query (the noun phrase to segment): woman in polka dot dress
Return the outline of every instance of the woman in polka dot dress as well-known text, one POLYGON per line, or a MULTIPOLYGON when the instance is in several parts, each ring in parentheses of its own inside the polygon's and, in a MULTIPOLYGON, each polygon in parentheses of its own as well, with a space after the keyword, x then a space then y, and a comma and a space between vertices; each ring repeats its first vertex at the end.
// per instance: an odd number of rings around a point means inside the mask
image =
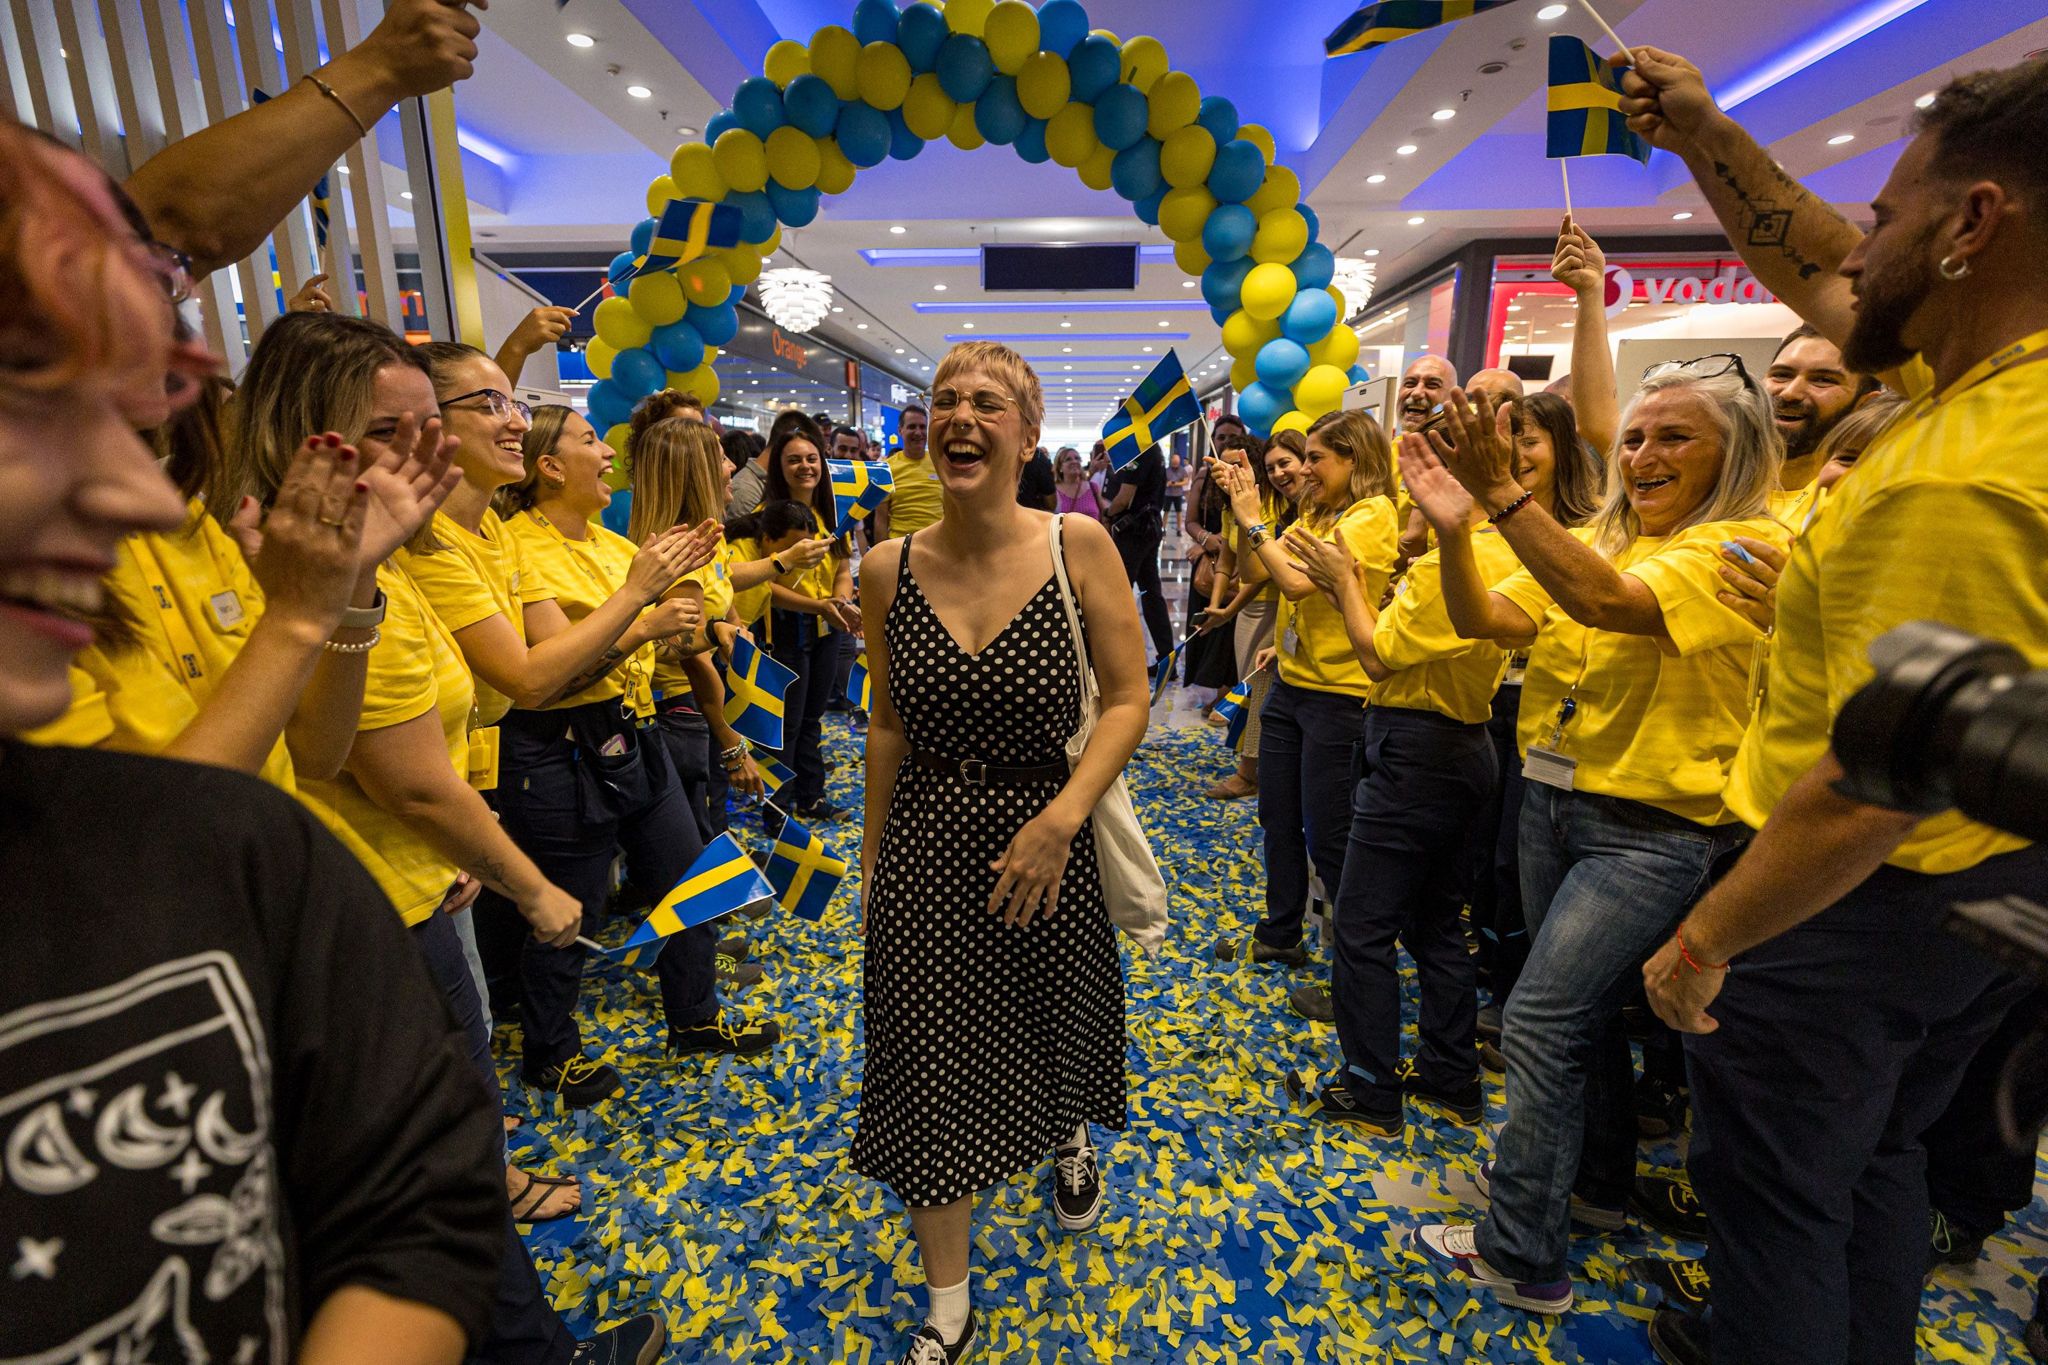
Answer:
POLYGON ((908 1208, 929 1285, 930 1312, 908 1341, 909 1365, 950 1365, 967 1355, 976 1335, 966 1280, 974 1194, 1047 1161, 1054 1216, 1068 1231, 1092 1227, 1102 1211, 1102 1179, 1087 1125, 1125 1126, 1124 1034, 1121 962, 1103 899, 1089 815, 1143 738, 1149 705, 1141 634, 1129 584, 1108 533, 1088 518, 1064 518, 1059 537, 1103 700, 1100 721, 1071 775, 1064 750, 1082 715, 1080 668, 1054 568, 1047 515, 1017 505, 1017 475, 1037 443, 1044 405, 1038 378, 1015 352, 993 343, 966 343, 950 351, 934 376, 931 447, 945 510, 938 525, 875 548, 864 560, 861 591, 873 691, 863 848, 866 1062, 853 1166, 890 1186, 908 1208))

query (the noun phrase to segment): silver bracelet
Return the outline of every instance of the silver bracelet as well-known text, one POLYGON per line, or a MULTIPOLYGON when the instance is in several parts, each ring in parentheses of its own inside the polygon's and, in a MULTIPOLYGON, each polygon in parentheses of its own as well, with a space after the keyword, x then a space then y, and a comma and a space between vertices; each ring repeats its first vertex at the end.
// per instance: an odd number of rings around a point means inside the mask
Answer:
POLYGON ((363 641, 351 643, 338 642, 331 639, 323 644, 323 649, 330 652, 349 655, 366 653, 381 641, 381 629, 372 628, 370 638, 363 641))
POLYGON ((359 135, 365 139, 369 135, 370 129, 334 88, 333 86, 316 74, 308 73, 302 79, 310 83, 324 96, 340 108, 359 130, 359 135))

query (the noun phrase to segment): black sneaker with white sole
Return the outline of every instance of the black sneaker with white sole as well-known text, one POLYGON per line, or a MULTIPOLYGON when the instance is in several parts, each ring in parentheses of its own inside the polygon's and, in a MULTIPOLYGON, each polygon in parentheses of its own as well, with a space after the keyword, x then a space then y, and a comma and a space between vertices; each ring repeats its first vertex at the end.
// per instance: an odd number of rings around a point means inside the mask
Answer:
POLYGON ((1673 1236, 1698 1241, 1705 1241, 1709 1235, 1707 1218, 1691 1185, 1685 1179, 1659 1174, 1637 1176, 1628 1203, 1628 1212, 1654 1228, 1673 1236))
POLYGON ((1710 1280, 1704 1260, 1687 1259, 1636 1258, 1625 1262, 1624 1271, 1630 1280, 1658 1291, 1665 1306, 1696 1315, 1703 1313, 1711 1301, 1710 1280))
POLYGON ((936 1327, 928 1321, 921 1324, 911 1335, 908 1347, 900 1365, 954 1365, 965 1358, 975 1343, 978 1333, 977 1315, 970 1309, 965 1327, 957 1341, 948 1345, 936 1327))
POLYGON ((666 1348, 668 1340, 665 1324, 658 1315, 650 1313, 640 1315, 618 1326, 601 1331, 591 1338, 577 1343, 570 1358, 572 1365, 656 1365, 666 1348))
POLYGON ((1464 1084, 1446 1089, 1437 1087, 1421 1078, 1413 1058, 1401 1060, 1396 1073, 1397 1083, 1407 1098, 1426 1103, 1446 1112, 1458 1123, 1465 1126, 1480 1124, 1484 1114, 1484 1101, 1480 1081, 1476 1074, 1464 1084))
POLYGON ((619 1073, 609 1064, 577 1053, 554 1065, 522 1069, 522 1079, 530 1088, 557 1093, 571 1108, 585 1108, 623 1092, 623 1084, 619 1073))
POLYGON ((1054 1212, 1059 1225, 1066 1231, 1084 1231, 1099 1222, 1105 1199, 1105 1192, 1096 1149, 1092 1141, 1082 1145, 1061 1145, 1055 1148, 1052 1175, 1054 1212))

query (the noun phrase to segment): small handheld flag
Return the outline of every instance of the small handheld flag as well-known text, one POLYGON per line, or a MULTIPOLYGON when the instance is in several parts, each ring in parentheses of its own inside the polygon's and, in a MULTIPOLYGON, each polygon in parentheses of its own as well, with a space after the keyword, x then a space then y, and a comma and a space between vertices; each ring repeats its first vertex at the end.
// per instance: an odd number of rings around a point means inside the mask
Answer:
POLYGON ((643 966, 654 962, 671 935, 776 895, 775 889, 728 831, 715 837, 675 886, 612 956, 627 966, 643 966))
POLYGON ((848 678, 847 689, 848 698, 857 709, 864 712, 871 711, 871 682, 865 652, 858 655, 848 678))
POLYGON ((1156 705, 1163 695, 1186 648, 1185 641, 1155 662, 1151 696, 1151 703, 1156 705))
POLYGON ((1546 156, 1553 159, 1597 155, 1625 155, 1647 165, 1652 151, 1647 141, 1629 129, 1620 110, 1619 72, 1598 56, 1583 40, 1567 35, 1551 35, 1548 52, 1547 129, 1546 156))
POLYGON ((881 505, 893 489, 893 473, 885 462, 863 462, 828 460, 826 464, 831 483, 835 507, 836 526, 835 535, 845 535, 859 522, 881 505))
POLYGON ((1250 715, 1250 697, 1251 679, 1247 678, 1234 685, 1216 704, 1214 709, 1217 714, 1223 715, 1228 722, 1225 733, 1226 746, 1235 750, 1242 736, 1250 715))
POLYGON ((785 784, 795 780, 795 772, 763 751, 756 750, 754 760, 767 792, 771 794, 778 793, 785 784))
POLYGON ((1326 56, 1334 57, 1366 51, 1431 28, 1439 27, 1512 2, 1508 0, 1380 0, 1363 4, 1325 39, 1326 56))
POLYGON ((784 908, 806 920, 820 920, 833 895, 849 871, 849 862, 809 829, 793 818, 785 820, 770 854, 766 874, 784 908))
MULTIPOLYGON (((713 203, 699 200, 673 199, 665 201, 647 251, 635 257, 632 268, 622 278, 606 281, 616 289, 641 275, 659 272, 699 258, 711 250, 731 247, 739 243, 744 217, 738 205, 713 203)), ((576 305, 577 312, 604 291, 602 286, 576 305)))
POLYGON ((784 696, 797 675, 744 637, 734 640, 732 662, 725 672, 726 693, 725 718, 737 733, 772 750, 783 748, 784 696))
POLYGON ((1144 454, 1166 436, 1203 418, 1200 404, 1193 395, 1177 352, 1170 350, 1129 398, 1123 401, 1118 412, 1102 427, 1102 437, 1111 468, 1118 470, 1144 454))

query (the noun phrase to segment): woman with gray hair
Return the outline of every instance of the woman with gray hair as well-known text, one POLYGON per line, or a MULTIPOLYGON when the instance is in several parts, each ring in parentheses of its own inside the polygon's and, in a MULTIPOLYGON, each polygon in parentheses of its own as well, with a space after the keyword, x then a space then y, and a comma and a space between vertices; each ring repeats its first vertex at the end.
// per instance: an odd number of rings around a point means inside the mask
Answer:
POLYGON ((1759 630, 1724 600, 1724 546, 1744 536, 1782 548, 1791 532, 1766 511, 1783 451, 1765 396, 1733 355, 1652 367, 1622 416, 1602 504, 1585 526, 1567 529, 1520 486, 1507 414, 1453 392, 1448 435, 1404 437, 1401 464, 1408 487, 1441 539, 1445 604, 1459 634, 1530 649, 1518 734, 1526 781, 1519 854, 1532 953, 1505 1011, 1503 1039, 1510 1113, 1477 1183, 1492 1205, 1482 1224, 1426 1224, 1414 1234, 1426 1260, 1489 1287, 1508 1305, 1556 1315, 1572 1305, 1566 1246, 1571 1221, 1611 1230, 1622 1226, 1635 1172, 1634 1075, 1620 1010, 1638 987, 1641 962, 1668 938, 1719 862, 1749 834, 1723 803, 1722 790, 1752 710, 1751 664, 1759 630), (1476 510, 1507 539, 1524 568, 1491 586, 1481 578, 1471 543, 1476 510))

